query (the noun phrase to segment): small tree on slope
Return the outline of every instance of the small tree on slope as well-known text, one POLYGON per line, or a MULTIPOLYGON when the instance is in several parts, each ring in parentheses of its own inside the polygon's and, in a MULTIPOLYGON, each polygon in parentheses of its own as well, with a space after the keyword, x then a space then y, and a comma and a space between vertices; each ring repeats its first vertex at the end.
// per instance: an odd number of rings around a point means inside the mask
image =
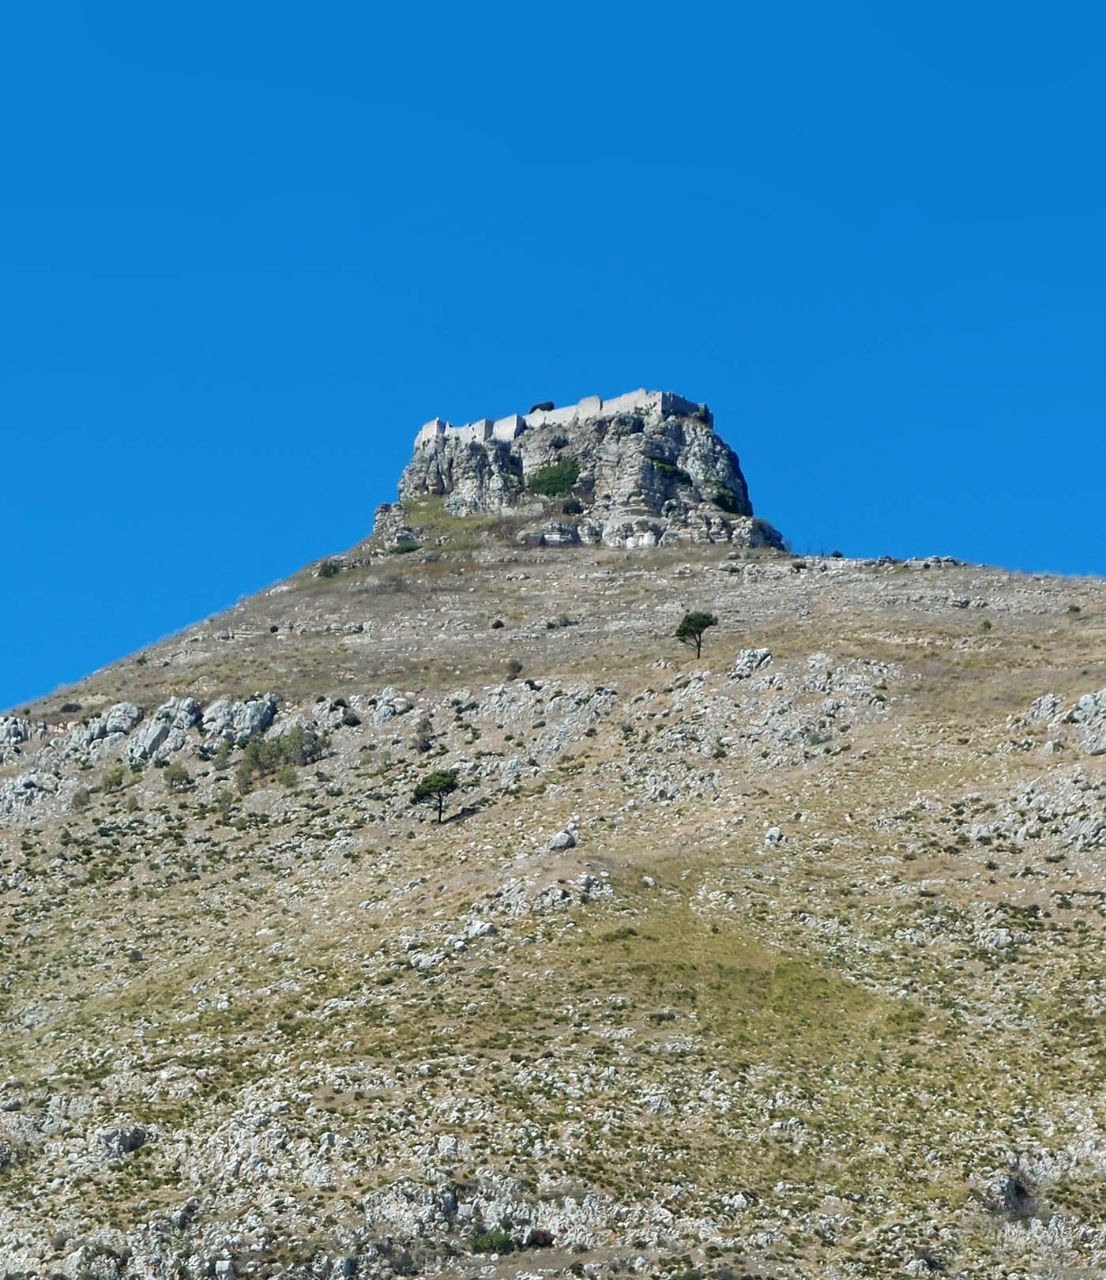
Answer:
POLYGON ((412 798, 415 803, 426 803, 435 805, 437 809, 437 821, 441 823, 446 798, 458 789, 459 783, 455 770, 439 770, 424 776, 416 785, 412 798))
POLYGON ((675 633, 677 639, 686 644, 694 644, 697 660, 701 655, 701 648, 703 636, 707 629, 718 624, 718 617, 705 611, 686 612, 675 633))

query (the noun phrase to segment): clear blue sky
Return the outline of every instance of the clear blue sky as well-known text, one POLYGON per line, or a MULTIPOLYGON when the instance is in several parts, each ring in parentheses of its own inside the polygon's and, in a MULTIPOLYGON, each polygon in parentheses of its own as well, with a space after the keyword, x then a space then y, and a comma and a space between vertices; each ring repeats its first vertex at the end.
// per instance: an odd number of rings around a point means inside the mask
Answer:
POLYGON ((755 507, 805 551, 933 553, 1073 573, 1106 572, 1102 506, 1106 374, 1105 19, 1093 4, 832 4, 60 5, 7 6, 0 32, 0 461, 5 516, 0 565, 6 623, 0 636, 0 707, 52 689, 367 535, 375 503, 391 498, 415 428, 435 413, 458 420, 648 385, 707 400, 746 470, 755 507))

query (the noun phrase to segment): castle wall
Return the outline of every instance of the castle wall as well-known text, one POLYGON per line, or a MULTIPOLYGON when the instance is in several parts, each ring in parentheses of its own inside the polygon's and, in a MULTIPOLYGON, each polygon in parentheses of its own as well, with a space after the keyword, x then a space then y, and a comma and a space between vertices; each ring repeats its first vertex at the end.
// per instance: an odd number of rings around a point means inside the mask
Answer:
POLYGON ((449 424, 439 418, 434 418, 422 426, 415 437, 415 447, 418 448, 430 443, 444 434, 449 424))
POLYGON ((482 443, 491 440, 510 442, 529 427, 550 426, 569 426, 579 420, 637 412, 659 411, 663 414, 692 414, 699 408, 696 404, 670 392, 660 392, 641 389, 604 401, 600 396, 586 397, 576 404, 550 410, 538 410, 525 416, 513 414, 497 420, 483 419, 457 427, 439 418, 433 419, 421 428, 415 437, 415 448, 419 449, 447 436, 462 443, 482 443))
POLYGON ((576 421, 578 414, 578 405, 573 405, 546 411, 538 410, 525 416, 526 424, 531 427, 547 425, 554 426, 567 426, 576 421))
POLYGON ((527 424, 525 419, 519 415, 513 414, 495 421, 492 434, 494 439, 498 441, 513 441, 527 424))
POLYGON ((613 416, 618 414, 649 410, 659 407, 665 393, 650 392, 640 389, 602 402, 602 412, 613 416))
POLYGON ((453 430, 462 443, 483 443, 492 437, 492 423, 490 419, 482 419, 453 430))

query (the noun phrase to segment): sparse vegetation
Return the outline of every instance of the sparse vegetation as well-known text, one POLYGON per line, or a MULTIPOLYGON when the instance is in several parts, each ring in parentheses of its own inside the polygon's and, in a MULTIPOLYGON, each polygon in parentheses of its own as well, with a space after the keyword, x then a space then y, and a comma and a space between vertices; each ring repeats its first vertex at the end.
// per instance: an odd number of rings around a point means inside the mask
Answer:
POLYGON ((178 792, 189 789, 192 784, 192 778, 186 767, 180 761, 174 761, 166 765, 163 774, 163 781, 170 790, 178 792))
POLYGON ((413 740, 414 749, 421 754, 429 752, 433 744, 432 734, 434 725, 428 716, 423 715, 417 723, 413 740))
POLYGON ((647 460, 657 472, 675 480, 681 485, 692 486, 694 482, 690 474, 684 469, 666 460, 650 456, 647 460))
POLYGON ((117 790, 124 785, 126 778, 126 771, 124 766, 120 763, 111 767, 106 773, 103 780, 103 789, 106 791, 112 791, 117 790))
POLYGON ((552 498, 568 495, 579 478, 580 470, 579 463, 571 456, 564 456, 555 463, 538 470, 528 480, 527 489, 534 493, 552 498))
POLYGON ((472 1249, 475 1254, 506 1254, 512 1252, 515 1247, 515 1243, 509 1231, 502 1228, 494 1228, 476 1232, 472 1239, 472 1249))
POLYGON ((244 793, 250 789, 257 778, 277 774, 284 785, 288 785, 290 778, 294 783, 294 769, 319 760, 329 745, 328 736, 309 726, 295 725, 289 731, 278 735, 268 736, 255 735, 242 748, 242 757, 236 771, 236 780, 240 791, 244 793), (293 773, 281 772, 292 767, 293 773))
MULTIPOLYGON (((167 696, 277 695, 277 719, 253 747, 214 742, 197 726, 180 753, 192 785, 167 792, 167 767, 123 768, 118 745, 62 760, 60 792, 0 827, 9 924, 0 1048, 20 1111, 0 1112, 3 1248, 22 1272, 57 1266, 114 1222, 111 1247, 153 1273, 234 1254, 262 1213, 268 1235, 247 1266, 308 1274, 320 1256, 344 1258, 367 1201, 421 1214, 427 1187, 449 1187, 460 1212, 428 1220, 407 1263, 401 1226, 388 1266, 418 1269, 433 1250, 459 1273, 510 1249, 546 1247, 566 1196, 590 1196, 597 1212, 556 1242, 555 1266, 609 1280, 640 1254, 642 1275, 899 1275, 937 1262, 970 1275, 1100 1273, 1101 1184, 1091 1165, 1101 1125, 1101 769, 1063 714, 1106 682, 1097 647, 1100 583, 999 574, 973 567, 805 563, 717 544, 548 554, 513 541, 503 553, 431 504, 424 543, 443 554, 397 567, 383 556, 322 583, 304 574, 213 625, 98 673, 75 693, 96 717, 121 700, 152 712, 167 696), (254 756, 289 723, 337 724, 354 705, 373 708, 308 763, 254 756), (722 618, 699 666, 675 660, 673 602, 685 597, 722 618), (133 1122, 155 1135, 137 1150, 106 1158, 99 1134, 133 1122), (457 782, 413 819, 414 793, 435 768, 457 782), (66 1233, 58 1259, 39 1263, 44 1219, 66 1233), (181 1214, 151 1263, 143 1227, 181 1214), (738 613, 772 656, 762 663, 728 623, 738 613), (1039 1152, 1048 1183, 1010 1165, 1009 1152, 1039 1152), (1027 719, 1033 699, 1055 690, 1057 717, 1027 719), (1065 1233, 1038 1236, 1028 1197, 1065 1233), (504 683, 505 663, 516 651, 531 678, 504 683), (527 1206, 516 1219, 486 1208, 494 1196, 527 1206), (385 686, 408 706, 381 724, 385 686), (233 770, 250 758, 258 769, 240 796, 233 770), (947 607, 962 598, 988 601, 986 616, 947 607), (265 1168, 239 1164, 243 1144, 265 1155, 265 1168), (66 1120, 47 1135, 35 1127, 49 1114, 66 1120)), ((37 739, 8 760, 6 778, 34 767, 37 739)))

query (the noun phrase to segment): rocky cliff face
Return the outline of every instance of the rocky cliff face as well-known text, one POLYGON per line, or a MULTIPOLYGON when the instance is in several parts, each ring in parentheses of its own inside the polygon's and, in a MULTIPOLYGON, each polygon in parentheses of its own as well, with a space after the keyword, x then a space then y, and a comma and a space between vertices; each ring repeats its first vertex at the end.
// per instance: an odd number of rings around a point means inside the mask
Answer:
MULTIPOLYGON (((534 516, 534 526, 520 534, 522 541, 554 543, 577 542, 629 547, 679 542, 726 542, 745 547, 782 545, 779 533, 754 515, 745 479, 735 452, 714 432, 711 411, 666 393, 641 392, 603 403, 597 397, 566 410, 540 411, 509 421, 512 439, 495 438, 492 423, 420 434, 414 454, 399 482, 401 505, 444 496, 447 511, 460 515, 515 513, 534 516)), ((388 507, 377 525, 385 534, 396 526, 399 513, 388 507)))

